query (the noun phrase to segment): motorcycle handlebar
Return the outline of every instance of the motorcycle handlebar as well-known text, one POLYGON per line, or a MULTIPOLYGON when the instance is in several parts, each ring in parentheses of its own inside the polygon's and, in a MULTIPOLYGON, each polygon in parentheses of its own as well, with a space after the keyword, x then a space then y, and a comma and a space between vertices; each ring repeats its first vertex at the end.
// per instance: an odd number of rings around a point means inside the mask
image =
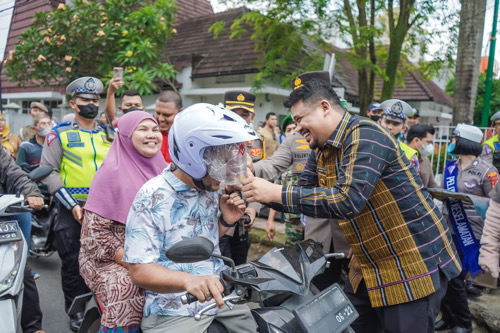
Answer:
POLYGON ((19 204, 17 205, 12 205, 7 208, 6 208, 5 212, 8 213, 22 213, 27 212, 32 213, 33 211, 33 209, 28 206, 24 206, 24 205, 19 204))
POLYGON ((182 304, 185 305, 190 304, 196 301, 198 301, 197 297, 189 293, 186 293, 180 297, 181 301, 182 304))

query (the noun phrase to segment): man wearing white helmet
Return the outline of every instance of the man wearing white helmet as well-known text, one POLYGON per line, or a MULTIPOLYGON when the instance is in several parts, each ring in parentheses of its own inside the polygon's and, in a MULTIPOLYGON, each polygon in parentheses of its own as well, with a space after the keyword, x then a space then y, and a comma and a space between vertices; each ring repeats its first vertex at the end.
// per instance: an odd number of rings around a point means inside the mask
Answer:
POLYGON ((256 325, 246 305, 237 305, 231 310, 226 309, 222 300, 223 287, 219 280, 220 272, 226 268, 222 260, 213 257, 201 262, 182 264, 175 263, 164 255, 165 251, 181 240, 201 235, 213 242, 215 254, 220 254, 219 238, 242 217, 245 209, 244 201, 235 193, 220 195, 218 191, 221 184, 230 185, 240 184, 246 172, 246 141, 257 139, 256 134, 243 119, 231 111, 209 104, 195 104, 178 114, 169 132, 169 151, 172 162, 161 174, 147 182, 137 194, 128 216, 123 261, 130 263, 130 271, 133 282, 146 290, 144 316, 141 326, 143 332, 205 332, 213 320, 217 319, 231 332, 256 332, 256 325), (221 308, 214 316, 203 316, 200 321, 195 321, 193 316, 206 305, 199 303, 214 302, 221 308), (197 297, 199 301, 183 306, 179 296, 187 292, 197 297))

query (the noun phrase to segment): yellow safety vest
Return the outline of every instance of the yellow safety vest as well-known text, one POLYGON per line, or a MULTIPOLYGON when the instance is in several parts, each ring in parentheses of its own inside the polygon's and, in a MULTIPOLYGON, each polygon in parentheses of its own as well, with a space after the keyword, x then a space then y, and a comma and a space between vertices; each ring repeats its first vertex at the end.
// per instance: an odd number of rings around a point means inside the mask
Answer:
POLYGON ((79 129, 75 129, 69 127, 55 128, 61 142, 63 154, 60 167, 60 172, 61 178, 67 190, 75 198, 88 198, 89 188, 94 175, 102 163, 110 147, 111 143, 107 140, 104 132, 100 130, 96 130, 91 132, 79 129))
POLYGON ((411 160, 413 156, 417 155, 418 152, 417 151, 406 144, 402 142, 400 142, 400 146, 403 151, 409 160, 411 160))

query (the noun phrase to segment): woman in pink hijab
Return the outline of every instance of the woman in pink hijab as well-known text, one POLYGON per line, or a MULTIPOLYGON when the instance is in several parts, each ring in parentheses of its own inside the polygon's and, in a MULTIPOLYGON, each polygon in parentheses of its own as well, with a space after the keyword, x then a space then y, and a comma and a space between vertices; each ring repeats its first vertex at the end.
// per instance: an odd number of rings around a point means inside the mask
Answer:
POLYGON ((125 233, 125 225, 130 207, 137 192, 148 180, 161 173, 167 165, 161 154, 162 137, 157 123, 153 116, 143 111, 133 111, 120 118, 117 136, 101 166, 93 178, 83 217, 81 236, 81 250, 79 256, 80 272, 88 287, 98 296, 103 308, 100 332, 139 332, 144 302, 144 291, 132 283, 127 263, 122 262, 125 233))

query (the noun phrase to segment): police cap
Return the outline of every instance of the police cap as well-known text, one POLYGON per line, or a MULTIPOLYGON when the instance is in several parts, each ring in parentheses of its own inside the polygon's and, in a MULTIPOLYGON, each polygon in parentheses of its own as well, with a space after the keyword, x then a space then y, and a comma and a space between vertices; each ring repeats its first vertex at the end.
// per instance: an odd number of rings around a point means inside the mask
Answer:
POLYGON ((381 104, 376 102, 375 103, 371 103, 368 108, 368 111, 381 110, 382 110, 380 106, 381 106, 381 104))
POLYGON ((383 110, 383 114, 386 119, 403 123, 405 119, 409 116, 413 116, 412 107, 404 101, 396 99, 391 99, 385 101, 380 104, 380 108, 383 110))
POLYGON ((89 99, 98 99, 100 94, 103 90, 104 87, 102 82, 98 78, 92 77, 82 77, 75 80, 68 85, 65 92, 69 95, 89 99))
POLYGON ((311 72, 303 73, 292 79, 291 84, 292 90, 295 90, 301 87, 307 82, 315 78, 318 79, 322 80, 328 83, 329 84, 331 83, 329 71, 313 71, 311 72))
POLYGON ((254 94, 244 91, 229 91, 225 93, 224 100, 224 107, 230 110, 239 109, 239 108, 244 109, 250 112, 255 113, 255 108, 254 110, 256 96, 254 94))
POLYGON ((472 141, 472 142, 481 143, 483 136, 483 134, 481 130, 477 127, 470 125, 462 123, 461 123, 456 126, 456 127, 453 133, 455 135, 461 138, 463 138, 472 141))
POLYGON ((490 121, 497 123, 500 123, 500 111, 498 111, 490 117, 490 121))

